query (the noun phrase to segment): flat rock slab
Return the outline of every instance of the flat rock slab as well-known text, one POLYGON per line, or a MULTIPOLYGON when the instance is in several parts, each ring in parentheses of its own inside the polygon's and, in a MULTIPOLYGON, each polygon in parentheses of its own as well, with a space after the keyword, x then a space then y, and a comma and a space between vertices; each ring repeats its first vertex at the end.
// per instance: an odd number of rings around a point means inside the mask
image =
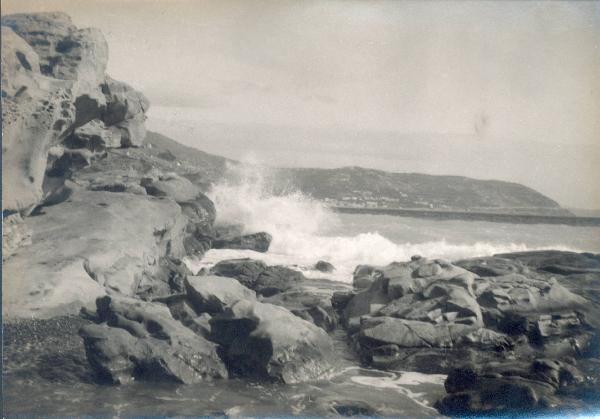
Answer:
POLYGON ((181 218, 181 210, 173 201, 123 193, 95 192, 76 190, 67 201, 54 206, 44 207, 41 214, 26 218, 27 227, 32 231, 32 244, 22 248, 4 264, 3 281, 3 315, 9 317, 27 317, 46 318, 58 315, 77 313, 82 305, 92 305, 95 299, 108 291, 124 294, 133 294, 142 274, 158 269, 158 259, 165 251, 168 242, 173 253, 183 246, 179 243, 184 224, 181 218))

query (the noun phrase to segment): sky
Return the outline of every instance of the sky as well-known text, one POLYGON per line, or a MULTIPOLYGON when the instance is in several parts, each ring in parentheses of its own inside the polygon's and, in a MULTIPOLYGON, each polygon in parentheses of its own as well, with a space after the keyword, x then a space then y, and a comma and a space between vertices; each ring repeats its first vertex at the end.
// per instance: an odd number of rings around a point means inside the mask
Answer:
POLYGON ((2 12, 60 10, 69 13, 78 26, 100 27, 109 42, 109 74, 142 90, 152 103, 147 126, 189 145, 237 159, 255 158, 271 165, 332 167, 358 165, 394 171, 460 175, 516 181, 531 186, 568 207, 600 208, 600 54, 600 2, 469 1, 425 2, 402 1, 172 0, 2 0, 2 12))

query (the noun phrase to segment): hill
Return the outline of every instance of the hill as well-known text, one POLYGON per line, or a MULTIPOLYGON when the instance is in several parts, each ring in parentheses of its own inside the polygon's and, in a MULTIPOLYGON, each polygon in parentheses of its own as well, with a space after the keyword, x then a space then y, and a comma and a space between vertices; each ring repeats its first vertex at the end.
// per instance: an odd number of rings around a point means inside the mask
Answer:
MULTIPOLYGON (((306 194, 335 206, 346 206, 392 208, 422 208, 426 209, 538 214, 551 215, 572 215, 569 211, 560 207, 558 203, 538 192, 521 184, 494 180, 481 180, 459 176, 445 176, 414 173, 395 173, 358 167, 345 167, 333 169, 305 168, 282 168, 271 171, 267 182, 277 194, 292 190, 298 190, 306 194)), ((204 188, 223 177, 227 170, 227 165, 241 165, 237 161, 218 156, 190 147, 185 146, 163 135, 149 131, 144 144, 152 146, 151 153, 160 159, 178 163, 177 172, 204 188)))
POLYGON ((567 215, 571 214, 553 200, 532 189, 520 184, 494 180, 481 180, 458 176, 445 176, 410 173, 394 173, 357 167, 346 167, 337 169, 306 169, 302 168, 280 169, 276 179, 279 191, 288 188, 295 188, 317 199, 326 201, 334 205, 394 208, 423 208, 443 210, 482 211, 567 215))

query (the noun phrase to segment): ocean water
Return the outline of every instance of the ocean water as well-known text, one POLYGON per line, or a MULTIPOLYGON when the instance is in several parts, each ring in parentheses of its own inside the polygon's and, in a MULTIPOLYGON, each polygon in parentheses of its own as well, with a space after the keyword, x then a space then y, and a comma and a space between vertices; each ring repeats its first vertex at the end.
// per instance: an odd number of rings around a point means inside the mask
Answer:
POLYGON ((262 260, 269 264, 286 265, 304 272, 307 277, 324 278, 351 283, 353 270, 360 264, 384 265, 396 261, 404 261, 416 254, 430 258, 442 258, 450 260, 491 255, 498 253, 549 249, 600 253, 600 227, 574 226, 551 224, 525 224, 478 221, 442 220, 382 215, 336 213, 317 201, 293 191, 283 195, 272 195, 259 169, 243 173, 238 173, 212 188, 209 194, 217 207, 217 224, 242 224, 246 233, 265 231, 274 236, 269 251, 262 253, 246 250, 209 250, 202 259, 187 258, 188 266, 194 271, 211 266, 223 259, 248 257, 262 260), (330 275, 312 269, 318 260, 328 261, 337 268, 330 275))

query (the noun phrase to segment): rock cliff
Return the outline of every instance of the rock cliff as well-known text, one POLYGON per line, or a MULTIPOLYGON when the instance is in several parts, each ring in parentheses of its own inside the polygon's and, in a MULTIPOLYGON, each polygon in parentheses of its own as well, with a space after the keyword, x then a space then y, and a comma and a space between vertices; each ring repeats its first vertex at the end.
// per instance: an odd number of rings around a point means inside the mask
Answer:
POLYGON ((18 212, 27 216, 51 191, 50 183, 44 181, 48 173, 61 174, 72 164, 87 164, 106 148, 140 145, 145 135, 144 121, 149 102, 144 96, 124 83, 112 79, 105 74, 108 58, 108 45, 99 29, 79 29, 73 25, 69 16, 61 13, 13 14, 2 17, 2 107, 3 129, 3 200, 5 213, 18 212))
POLYGON ((2 19, 3 217, 3 313, 8 317, 45 317, 78 312, 81 306, 93 304, 97 297, 108 294, 147 298, 183 289, 181 257, 192 252, 201 253, 209 248, 215 214, 214 204, 189 180, 176 174, 177 161, 157 158, 144 142, 146 133, 144 122, 149 103, 143 94, 107 75, 108 46, 100 30, 76 28, 68 15, 61 13, 4 15, 2 19))

